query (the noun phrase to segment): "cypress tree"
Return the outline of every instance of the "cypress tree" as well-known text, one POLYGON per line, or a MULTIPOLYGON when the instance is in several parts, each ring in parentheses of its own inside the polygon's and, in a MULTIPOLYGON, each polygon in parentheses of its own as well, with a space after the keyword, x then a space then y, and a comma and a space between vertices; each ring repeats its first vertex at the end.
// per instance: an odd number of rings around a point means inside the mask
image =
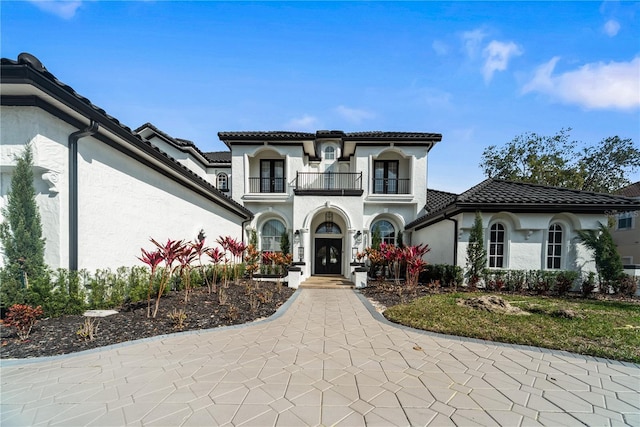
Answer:
POLYGON ((0 240, 4 248, 5 268, 11 277, 26 287, 29 280, 42 278, 46 272, 44 257, 45 240, 42 236, 42 228, 41 217, 36 202, 35 196, 32 147, 28 144, 21 155, 16 157, 16 165, 11 181, 11 187, 8 193, 8 202, 2 213, 5 221, 0 225, 0 240))
POLYGON ((480 212, 476 212, 473 226, 470 232, 469 243, 467 249, 467 271, 466 275, 469 281, 470 286, 475 287, 479 281, 482 273, 486 266, 487 254, 484 245, 484 240, 482 222, 482 217, 480 212))

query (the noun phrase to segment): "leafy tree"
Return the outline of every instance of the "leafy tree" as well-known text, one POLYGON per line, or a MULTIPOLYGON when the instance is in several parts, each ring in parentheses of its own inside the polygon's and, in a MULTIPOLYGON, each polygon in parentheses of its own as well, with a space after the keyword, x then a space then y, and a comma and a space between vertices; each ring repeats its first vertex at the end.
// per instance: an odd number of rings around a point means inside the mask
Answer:
POLYGON ((487 259, 487 255, 484 243, 482 219, 480 212, 476 212, 474 223, 470 232, 469 243, 467 249, 467 269, 466 276, 468 279, 470 285, 475 287, 480 279, 482 273, 485 268, 487 259))
POLYGON ((606 138, 596 145, 584 147, 584 144, 570 140, 570 129, 562 129, 554 136, 545 136, 530 132, 518 136, 502 147, 492 145, 483 150, 481 166, 486 177, 577 189, 581 190, 610 193, 630 183, 627 177, 640 167, 640 151, 633 143, 631 139, 622 139, 617 136, 606 138))
POLYGON ((46 268, 44 257, 45 240, 42 236, 42 224, 35 197, 33 166, 33 156, 31 146, 27 145, 21 156, 16 157, 16 166, 11 181, 11 188, 8 194, 8 202, 2 213, 5 220, 0 226, 0 240, 4 248, 6 270, 12 278, 27 287, 29 279, 38 279, 46 276, 46 268))

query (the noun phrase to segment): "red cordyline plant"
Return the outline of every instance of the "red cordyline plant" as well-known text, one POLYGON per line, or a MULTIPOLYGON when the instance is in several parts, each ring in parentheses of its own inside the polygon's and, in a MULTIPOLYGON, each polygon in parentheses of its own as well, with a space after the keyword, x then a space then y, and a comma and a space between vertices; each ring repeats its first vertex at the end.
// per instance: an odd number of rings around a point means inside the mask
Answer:
POLYGON ((208 281, 207 284, 209 287, 209 293, 213 292, 217 292, 217 265, 222 261, 224 257, 224 253, 220 251, 221 250, 217 247, 207 249, 206 253, 209 257, 213 265, 213 276, 211 284, 208 281))
POLYGON ((196 254, 193 247, 191 243, 183 246, 179 252, 177 258, 177 260, 180 265, 180 273, 184 287, 185 292, 184 301, 187 304, 191 286, 191 263, 196 259, 196 254))
POLYGON ((402 264, 405 260, 406 254, 403 248, 398 247, 394 245, 388 244, 383 242, 380 245, 379 253, 384 262, 393 272, 396 285, 400 285, 400 273, 402 264))
MULTIPOLYGON (((241 261, 243 255, 247 247, 245 243, 237 240, 229 236, 220 237, 217 241, 221 246, 225 252, 229 252, 233 258, 233 269, 232 271, 234 282, 237 281, 239 274, 239 268, 240 266, 239 261, 241 261)), ((225 264, 226 267, 226 261, 225 264)))
POLYGON ((147 317, 150 317, 151 291, 152 292, 154 278, 158 266, 163 260, 162 255, 159 250, 149 252, 142 248, 142 257, 136 257, 150 267, 151 271, 149 279, 148 294, 147 317))
POLYGON ((195 256, 198 260, 198 268, 210 293, 211 293, 211 289, 208 278, 206 273, 205 268, 202 262, 202 256, 207 253, 208 249, 205 245, 205 238, 203 233, 196 241, 190 244, 193 250, 195 256))
POLYGON ((403 248, 404 254, 404 259, 406 263, 406 283, 408 288, 414 292, 417 288, 419 275, 426 267, 427 263, 422 257, 431 250, 426 244, 421 244, 417 246, 408 246, 403 248))
POLYGON ((37 321, 38 318, 44 314, 41 306, 33 307, 21 304, 14 304, 9 309, 4 321, 7 326, 15 327, 19 338, 23 341, 27 340, 33 327, 37 321))
POLYGON ((161 255, 165 265, 162 275, 159 287, 154 310, 152 318, 155 318, 159 309, 160 299, 164 292, 168 283, 176 267, 172 266, 182 251, 185 244, 182 240, 179 241, 168 239, 166 244, 161 244, 153 239, 150 239, 153 244, 157 247, 159 252, 161 255))

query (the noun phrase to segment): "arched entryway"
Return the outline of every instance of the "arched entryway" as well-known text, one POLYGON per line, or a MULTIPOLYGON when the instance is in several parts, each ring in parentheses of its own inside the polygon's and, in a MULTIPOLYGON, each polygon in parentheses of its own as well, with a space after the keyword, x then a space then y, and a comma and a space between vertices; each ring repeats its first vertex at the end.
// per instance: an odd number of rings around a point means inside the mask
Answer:
POLYGON ((321 222, 314 229, 314 259, 313 274, 320 275, 342 275, 343 271, 343 241, 344 235, 339 217, 334 222, 334 216, 332 212, 324 212, 320 218, 321 222))

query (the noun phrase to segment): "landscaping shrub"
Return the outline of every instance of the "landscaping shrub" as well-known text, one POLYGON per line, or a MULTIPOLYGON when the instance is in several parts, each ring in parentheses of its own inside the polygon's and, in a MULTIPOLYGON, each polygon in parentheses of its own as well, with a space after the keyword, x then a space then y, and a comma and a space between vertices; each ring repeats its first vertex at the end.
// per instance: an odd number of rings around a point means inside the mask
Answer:
POLYGON ((28 305, 16 304, 10 307, 4 322, 8 326, 16 328, 19 338, 24 341, 28 338, 32 328, 35 324, 38 318, 42 316, 43 312, 42 308, 38 306, 34 308, 28 305))
POLYGON ((556 274, 555 280, 555 291, 558 295, 563 296, 567 294, 573 287, 575 281, 577 280, 579 276, 578 272, 574 271, 561 271, 556 274))
POLYGON ((419 282, 424 285, 427 285, 433 282, 439 281, 442 286, 458 286, 463 284, 463 269, 458 266, 443 264, 428 264, 420 275, 419 282))
POLYGON ((634 296, 637 290, 637 281, 635 277, 625 274, 623 274, 616 282, 614 289, 616 293, 628 297, 634 296))
POLYGON ((586 279, 584 279, 581 285, 581 292, 583 297, 588 297, 592 294, 595 289, 595 273, 590 271, 586 279))

